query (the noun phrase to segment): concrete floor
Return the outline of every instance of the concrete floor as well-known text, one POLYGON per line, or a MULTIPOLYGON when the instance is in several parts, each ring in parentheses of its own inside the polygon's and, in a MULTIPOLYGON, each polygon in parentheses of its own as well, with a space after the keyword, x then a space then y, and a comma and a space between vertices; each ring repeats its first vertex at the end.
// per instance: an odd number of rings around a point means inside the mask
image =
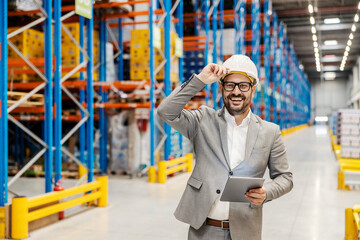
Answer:
MULTIPOLYGON (((263 233, 263 239, 270 240, 302 240, 306 239, 317 240, 333 240, 344 239, 344 209, 360 203, 360 190, 342 191, 337 190, 337 177, 338 165, 332 152, 326 126, 314 126, 285 136, 284 141, 287 148, 288 158, 294 173, 294 188, 292 192, 278 199, 264 205, 263 233)), ((165 184, 148 184, 145 179, 132 179, 111 176, 109 182, 109 206, 105 208, 95 208, 63 220, 60 222, 31 233, 29 239, 34 240, 50 239, 55 240, 70 239, 79 240, 84 239, 91 240, 106 239, 145 240, 183 240, 187 238, 188 225, 178 222, 172 215, 180 198, 189 175, 185 173, 172 178, 165 184)), ((32 186, 42 186, 36 190, 41 192, 44 185, 39 183, 40 179, 23 180, 11 189, 30 196, 32 186)), ((75 182, 68 181, 64 184, 69 186, 75 182)))

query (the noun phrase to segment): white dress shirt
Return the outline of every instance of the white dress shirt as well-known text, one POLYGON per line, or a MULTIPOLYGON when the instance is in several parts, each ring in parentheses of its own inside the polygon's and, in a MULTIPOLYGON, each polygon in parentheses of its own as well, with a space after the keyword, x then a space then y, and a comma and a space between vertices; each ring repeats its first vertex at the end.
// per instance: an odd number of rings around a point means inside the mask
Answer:
MULTIPOLYGON (((227 124, 227 140, 229 157, 231 170, 238 166, 245 158, 245 149, 247 133, 250 120, 251 110, 249 112, 245 119, 244 118, 240 125, 237 125, 233 116, 229 114, 225 107, 225 117, 227 124)), ((220 201, 221 193, 218 197, 212 207, 208 216, 209 218, 219 220, 229 220, 229 210, 230 204, 227 202, 220 201)))

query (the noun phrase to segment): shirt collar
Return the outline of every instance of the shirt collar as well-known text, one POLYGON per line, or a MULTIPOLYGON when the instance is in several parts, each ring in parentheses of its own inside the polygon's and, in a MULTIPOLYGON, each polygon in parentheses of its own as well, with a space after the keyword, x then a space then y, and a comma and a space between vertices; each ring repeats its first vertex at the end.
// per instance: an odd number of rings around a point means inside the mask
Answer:
MULTIPOLYGON (((223 107, 225 108, 225 118, 227 122, 227 123, 232 124, 235 126, 237 126, 235 119, 235 117, 231 115, 230 114, 226 108, 227 107, 223 107)), ((248 114, 243 120, 241 124, 239 126, 243 127, 247 127, 249 125, 251 113, 252 113, 251 108, 248 114)))

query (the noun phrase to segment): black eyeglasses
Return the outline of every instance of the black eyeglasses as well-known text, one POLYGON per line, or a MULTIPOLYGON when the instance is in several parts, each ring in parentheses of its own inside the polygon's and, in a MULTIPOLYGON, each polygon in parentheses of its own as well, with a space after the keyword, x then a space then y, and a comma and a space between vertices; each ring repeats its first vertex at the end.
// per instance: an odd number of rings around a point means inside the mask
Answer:
POLYGON ((237 85, 239 89, 242 92, 246 92, 250 90, 250 88, 255 84, 253 84, 249 82, 241 82, 237 83, 231 82, 223 82, 222 84, 224 88, 224 90, 230 92, 234 90, 237 85))

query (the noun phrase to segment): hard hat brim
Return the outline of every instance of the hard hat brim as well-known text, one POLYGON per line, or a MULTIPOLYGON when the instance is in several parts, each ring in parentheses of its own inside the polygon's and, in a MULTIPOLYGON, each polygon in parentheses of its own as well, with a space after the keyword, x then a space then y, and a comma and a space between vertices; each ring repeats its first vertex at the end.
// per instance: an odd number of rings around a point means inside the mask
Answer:
POLYGON ((228 76, 232 74, 237 73, 241 74, 247 77, 251 82, 251 83, 255 84, 254 83, 256 84, 257 80, 255 77, 251 76, 247 73, 242 71, 230 70, 229 72, 220 79, 220 81, 222 81, 228 76))

